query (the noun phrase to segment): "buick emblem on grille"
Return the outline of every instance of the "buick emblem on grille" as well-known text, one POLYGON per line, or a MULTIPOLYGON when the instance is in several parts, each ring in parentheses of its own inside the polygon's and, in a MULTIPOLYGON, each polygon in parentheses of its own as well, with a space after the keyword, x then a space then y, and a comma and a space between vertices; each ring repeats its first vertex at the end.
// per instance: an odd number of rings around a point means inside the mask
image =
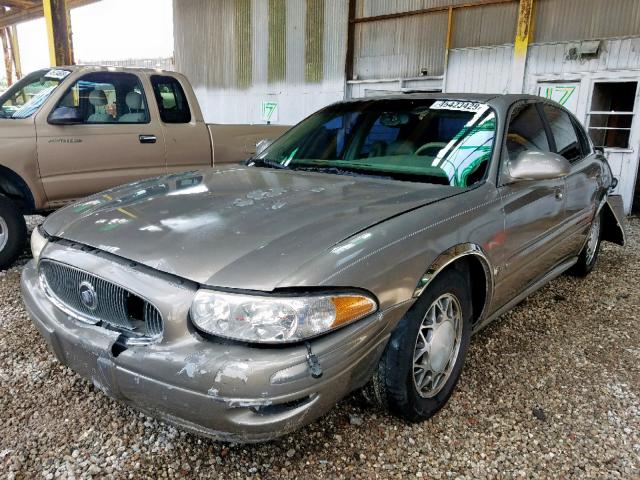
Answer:
POLYGON ((79 286, 79 292, 81 303, 87 308, 91 310, 96 310, 98 303, 98 298, 95 290, 92 284, 87 281, 82 281, 79 286))

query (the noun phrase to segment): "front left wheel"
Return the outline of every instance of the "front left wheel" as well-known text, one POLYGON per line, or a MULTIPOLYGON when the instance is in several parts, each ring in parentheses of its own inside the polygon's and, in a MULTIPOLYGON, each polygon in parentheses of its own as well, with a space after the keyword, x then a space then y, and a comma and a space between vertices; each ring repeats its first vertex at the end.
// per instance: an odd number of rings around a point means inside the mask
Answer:
POLYGON ((386 407, 397 416, 412 422, 418 422, 430 418, 446 404, 454 389, 461 374, 471 335, 472 309, 467 276, 462 272, 452 268, 439 274, 402 319, 392 334, 372 380, 365 389, 365 396, 386 407))

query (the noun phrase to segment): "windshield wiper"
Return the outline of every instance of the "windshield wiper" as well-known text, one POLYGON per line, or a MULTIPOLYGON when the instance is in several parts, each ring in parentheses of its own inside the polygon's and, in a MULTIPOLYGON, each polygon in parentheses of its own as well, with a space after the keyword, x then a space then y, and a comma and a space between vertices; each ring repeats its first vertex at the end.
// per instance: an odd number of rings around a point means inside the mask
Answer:
POLYGON ((373 178, 384 179, 388 179, 392 178, 390 175, 379 174, 367 171, 366 170, 362 171, 358 169, 348 169, 340 168, 333 166, 301 166, 299 167, 294 167, 293 170, 324 173, 349 176, 364 176, 373 178))
POLYGON ((288 167, 284 165, 279 162, 273 160, 257 158, 249 158, 246 163, 247 166, 254 166, 270 168, 279 169, 288 169, 288 167))

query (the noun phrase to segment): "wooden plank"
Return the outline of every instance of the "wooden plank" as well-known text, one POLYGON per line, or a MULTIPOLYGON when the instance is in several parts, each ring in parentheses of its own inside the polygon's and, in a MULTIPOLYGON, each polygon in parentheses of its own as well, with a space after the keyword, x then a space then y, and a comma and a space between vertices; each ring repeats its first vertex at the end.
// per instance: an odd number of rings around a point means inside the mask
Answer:
POLYGON ((52 66, 71 65, 75 63, 74 60, 71 36, 71 27, 67 0, 43 0, 44 14, 46 23, 50 57, 50 62, 52 66))

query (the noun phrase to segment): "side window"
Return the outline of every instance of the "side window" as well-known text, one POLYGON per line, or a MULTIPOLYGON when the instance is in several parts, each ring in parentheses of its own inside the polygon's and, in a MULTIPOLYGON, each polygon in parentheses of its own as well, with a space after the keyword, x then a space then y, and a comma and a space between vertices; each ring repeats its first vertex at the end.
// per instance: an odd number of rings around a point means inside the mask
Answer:
POLYGON ((151 81, 160 113, 161 120, 165 123, 189 123, 191 120, 191 112, 183 89, 178 80, 169 76, 152 75, 151 81))
POLYGON ((576 132, 575 127, 568 113, 556 107, 544 103, 543 109, 555 141, 556 147, 556 152, 572 163, 580 160, 583 156, 582 148, 576 132))
POLYGON ((59 102, 52 114, 58 120, 67 118, 75 123, 92 124, 133 123, 149 123, 149 118, 147 106, 141 83, 136 75, 127 73, 111 72, 95 72, 83 76, 70 87, 59 102))
POLYGON ((550 152, 550 147, 544 125, 535 103, 522 103, 515 106, 512 111, 506 141, 507 152, 510 160, 515 160, 519 154, 525 151, 533 150, 537 151, 550 152))

